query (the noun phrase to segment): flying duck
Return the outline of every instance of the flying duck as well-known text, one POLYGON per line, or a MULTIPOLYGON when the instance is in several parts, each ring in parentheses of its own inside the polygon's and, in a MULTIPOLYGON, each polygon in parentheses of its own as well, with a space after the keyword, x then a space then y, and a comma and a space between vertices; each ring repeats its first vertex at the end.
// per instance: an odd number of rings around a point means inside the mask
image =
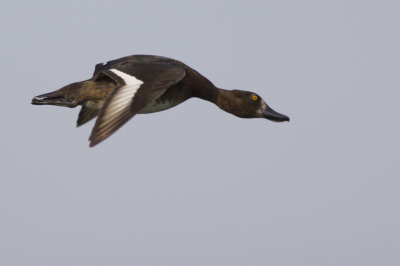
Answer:
POLYGON ((96 121, 89 139, 91 148, 107 138, 122 126, 136 114, 151 113, 165 110, 175 106, 192 97, 200 98, 213 103, 225 111, 241 118, 265 118, 275 122, 289 121, 289 117, 279 113, 270 108, 258 94, 252 92, 239 90, 226 90, 218 88, 198 72, 179 61, 165 57, 150 55, 133 55, 103 63, 97 64, 92 78, 87 80, 73 83, 55 91, 37 96, 32 99, 32 104, 39 105, 55 105, 73 108, 78 105, 82 105, 77 122, 78 127, 96 117, 96 121))

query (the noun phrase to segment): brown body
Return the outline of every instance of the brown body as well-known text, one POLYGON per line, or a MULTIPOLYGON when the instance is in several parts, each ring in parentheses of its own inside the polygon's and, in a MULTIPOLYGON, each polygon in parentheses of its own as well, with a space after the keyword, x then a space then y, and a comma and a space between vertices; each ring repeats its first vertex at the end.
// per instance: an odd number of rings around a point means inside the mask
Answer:
POLYGON ((255 93, 237 90, 224 90, 216 87, 207 79, 193 69, 176 60, 164 57, 147 55, 134 55, 96 65, 95 71, 92 78, 85 81, 73 83, 53 92, 41 95, 33 98, 32 104, 47 104, 70 107, 82 106, 77 123, 79 126, 98 116, 94 129, 90 138, 92 147, 109 136, 137 113, 149 113, 161 111, 177 105, 192 97, 197 97, 212 102, 225 111, 242 118, 266 118, 275 122, 289 121, 288 117, 274 111, 255 93))

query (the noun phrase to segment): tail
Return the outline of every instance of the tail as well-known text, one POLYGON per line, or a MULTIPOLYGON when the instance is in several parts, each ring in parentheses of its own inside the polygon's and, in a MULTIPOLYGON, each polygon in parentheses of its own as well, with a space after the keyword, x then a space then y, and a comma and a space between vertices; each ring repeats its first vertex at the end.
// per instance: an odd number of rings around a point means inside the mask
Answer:
POLYGON ((88 106, 85 104, 83 104, 78 117, 77 123, 77 127, 78 127, 88 122, 94 118, 98 115, 99 109, 88 106))
POLYGON ((34 105, 52 105, 68 107, 75 107, 77 104, 75 100, 75 99, 68 98, 65 93, 62 89, 56 91, 40 95, 37 96, 33 98, 31 103, 34 105))

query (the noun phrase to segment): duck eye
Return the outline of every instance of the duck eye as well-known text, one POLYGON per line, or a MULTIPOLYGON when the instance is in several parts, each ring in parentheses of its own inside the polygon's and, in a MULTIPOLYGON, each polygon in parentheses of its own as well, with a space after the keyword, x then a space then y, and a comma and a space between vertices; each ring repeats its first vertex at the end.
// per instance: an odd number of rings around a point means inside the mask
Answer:
POLYGON ((255 95, 253 95, 252 99, 255 101, 259 98, 255 95))

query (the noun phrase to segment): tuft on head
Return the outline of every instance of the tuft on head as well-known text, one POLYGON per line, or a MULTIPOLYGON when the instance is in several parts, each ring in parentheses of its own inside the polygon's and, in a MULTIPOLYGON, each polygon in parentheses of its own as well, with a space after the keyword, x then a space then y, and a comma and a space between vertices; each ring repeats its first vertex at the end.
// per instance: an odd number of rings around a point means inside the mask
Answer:
POLYGON ((220 108, 236 116, 243 118, 265 118, 275 122, 289 121, 289 117, 274 111, 273 109, 269 107, 261 97, 257 94, 252 92, 239 90, 233 90, 231 91, 222 91, 217 103, 220 108))

